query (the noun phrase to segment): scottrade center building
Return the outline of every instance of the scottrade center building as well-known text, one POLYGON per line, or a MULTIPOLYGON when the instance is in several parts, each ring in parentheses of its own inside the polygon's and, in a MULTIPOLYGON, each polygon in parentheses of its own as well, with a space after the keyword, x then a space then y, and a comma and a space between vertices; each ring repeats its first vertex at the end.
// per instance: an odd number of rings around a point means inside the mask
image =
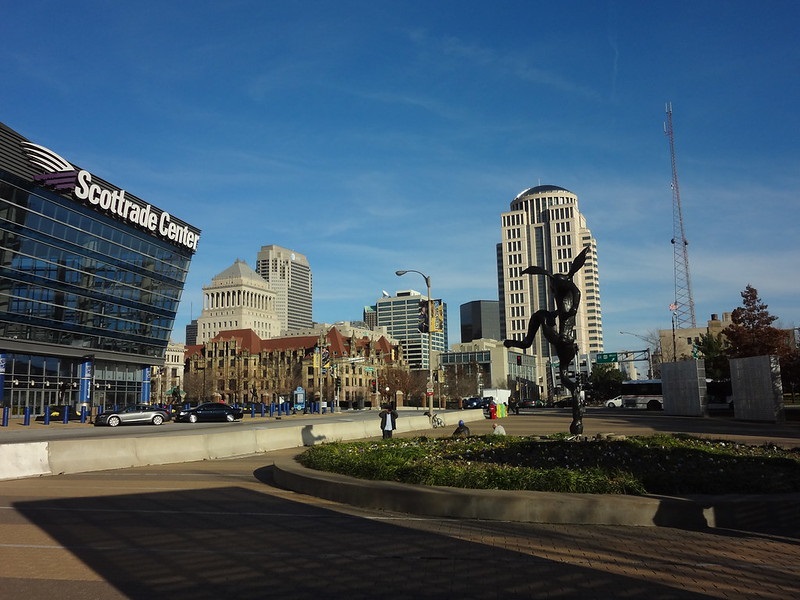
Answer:
POLYGON ((68 161, 52 150, 31 142, 0 122, 0 385, 0 402, 6 415, 39 415, 52 405, 71 406, 78 414, 85 407, 92 409, 150 401, 150 369, 162 365, 190 263, 199 243, 200 230, 68 161))

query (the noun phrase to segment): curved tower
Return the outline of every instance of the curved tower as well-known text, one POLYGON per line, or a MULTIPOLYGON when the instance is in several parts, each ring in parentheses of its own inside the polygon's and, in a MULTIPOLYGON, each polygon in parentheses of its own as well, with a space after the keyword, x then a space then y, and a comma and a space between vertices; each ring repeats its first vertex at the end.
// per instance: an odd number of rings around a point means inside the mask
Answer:
MULTIPOLYGON (((501 336, 505 339, 524 339, 531 315, 539 309, 554 309, 554 300, 548 286, 547 278, 535 275, 523 275, 521 271, 530 266, 539 266, 553 273, 567 273, 572 261, 585 246, 591 247, 584 267, 573 279, 583 293, 576 320, 576 342, 579 347, 579 368, 587 363, 589 353, 603 351, 602 319, 596 243, 578 207, 578 198, 573 192, 557 186, 541 185, 524 190, 512 200, 509 211, 501 214, 501 241, 497 246, 498 291, 500 304, 501 336)), ((554 358, 554 351, 542 336, 538 336, 529 351, 537 358, 537 376, 541 392, 548 388, 547 374, 554 358)))

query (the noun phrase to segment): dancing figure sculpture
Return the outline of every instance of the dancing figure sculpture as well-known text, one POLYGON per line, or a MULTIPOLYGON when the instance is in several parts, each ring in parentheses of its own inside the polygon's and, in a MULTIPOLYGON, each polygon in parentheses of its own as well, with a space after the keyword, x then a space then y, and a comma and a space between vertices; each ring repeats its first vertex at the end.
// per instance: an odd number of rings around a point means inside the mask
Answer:
POLYGON ((538 310, 531 317, 527 333, 523 341, 511 340, 504 340, 505 347, 529 348, 533 343, 536 334, 540 328, 547 341, 554 347, 559 360, 559 371, 562 384, 569 390, 571 395, 573 420, 570 426, 570 434, 579 436, 583 431, 582 419, 584 411, 584 405, 578 382, 568 376, 569 366, 578 353, 578 347, 575 341, 575 320, 582 293, 573 281, 573 276, 584 266, 589 248, 587 245, 573 260, 567 274, 552 274, 544 268, 533 266, 526 268, 522 273, 548 276, 556 306, 555 310, 538 310))

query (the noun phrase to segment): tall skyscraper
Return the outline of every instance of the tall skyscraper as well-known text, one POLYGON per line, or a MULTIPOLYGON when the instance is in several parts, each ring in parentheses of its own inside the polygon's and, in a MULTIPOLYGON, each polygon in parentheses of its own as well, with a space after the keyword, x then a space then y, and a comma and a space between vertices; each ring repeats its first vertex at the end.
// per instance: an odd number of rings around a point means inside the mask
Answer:
POLYGON ((307 258, 303 255, 276 245, 265 245, 258 253, 256 261, 256 271, 269 285, 276 295, 276 308, 283 334, 293 330, 308 328, 312 325, 312 272, 307 258))
MULTIPOLYGON (((394 297, 385 296, 376 301, 375 309, 377 316, 377 325, 385 328, 391 337, 400 341, 403 348, 403 357, 410 368, 415 370, 428 369, 431 358, 428 353, 428 333, 420 331, 421 313, 421 305, 427 305, 428 298, 417 291, 410 290, 396 292, 394 297)), ((441 332, 433 332, 431 336, 431 353, 444 352, 448 349, 447 316, 447 305, 442 303, 443 318, 441 332)), ((432 364, 434 368, 438 368, 438 363, 435 359, 432 364)))
MULTIPOLYGON (((498 290, 500 305, 501 334, 504 339, 524 339, 531 315, 538 310, 553 310, 555 305, 548 278, 540 275, 523 275, 521 271, 530 266, 539 266, 554 274, 568 272, 572 261, 587 245, 590 250, 584 267, 575 274, 573 280, 582 293, 577 315, 575 333, 581 361, 586 361, 586 355, 603 350, 602 320, 596 242, 587 226, 585 217, 579 212, 577 195, 563 188, 550 185, 543 185, 524 190, 512 200, 509 211, 501 214, 501 241, 497 246, 498 290)), ((537 375, 542 392, 548 389, 548 372, 552 373, 552 362, 555 358, 555 352, 540 331, 528 352, 537 358, 537 375)))

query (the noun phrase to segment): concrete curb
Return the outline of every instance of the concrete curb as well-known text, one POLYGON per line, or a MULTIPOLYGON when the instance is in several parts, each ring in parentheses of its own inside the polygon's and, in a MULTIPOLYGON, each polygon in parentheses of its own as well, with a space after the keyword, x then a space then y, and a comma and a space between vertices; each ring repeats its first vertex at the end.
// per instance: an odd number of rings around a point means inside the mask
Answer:
POLYGON ((364 480, 337 474, 307 469, 293 459, 277 459, 274 464, 274 477, 279 486, 301 493, 364 508, 393 511, 432 517, 507 521, 535 523, 643 526, 659 526, 698 530, 712 527, 764 531, 774 531, 795 524, 800 518, 800 494, 699 496, 695 497, 637 496, 552 493, 546 492, 483 490, 413 485, 394 482, 364 480))

